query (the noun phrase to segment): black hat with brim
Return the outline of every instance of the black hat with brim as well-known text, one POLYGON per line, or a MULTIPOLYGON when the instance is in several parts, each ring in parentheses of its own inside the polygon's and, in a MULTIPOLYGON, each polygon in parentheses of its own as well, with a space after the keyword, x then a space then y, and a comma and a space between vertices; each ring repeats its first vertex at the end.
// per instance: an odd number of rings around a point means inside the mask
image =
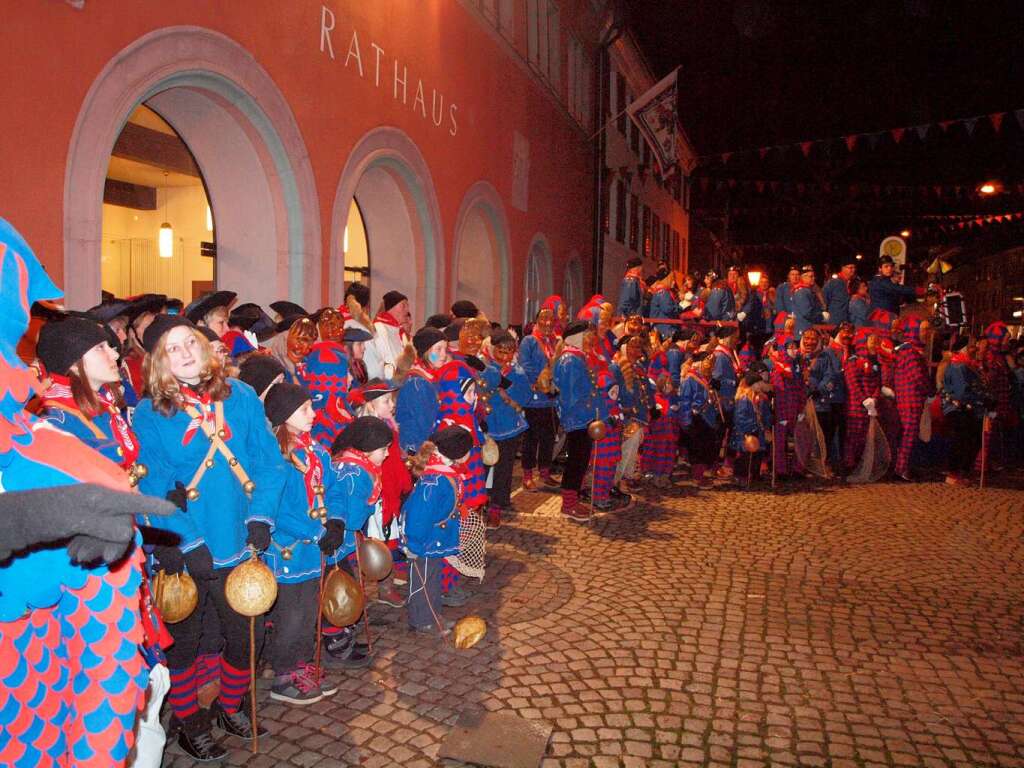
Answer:
POLYGON ((343 341, 351 343, 354 342, 365 342, 372 339, 373 335, 366 330, 362 328, 354 326, 347 326, 344 331, 343 341))
POLYGON ((175 327, 183 326, 195 329, 194 324, 183 315, 169 315, 161 314, 156 317, 145 330, 142 341, 144 350, 151 355, 163 336, 175 327))
POLYGON ((130 301, 119 299, 113 299, 90 308, 87 313, 102 323, 108 323, 117 317, 128 314, 128 310, 131 305, 130 301))
POLYGON ((393 434, 390 426, 381 419, 374 416, 361 416, 352 421, 334 440, 331 450, 332 455, 336 455, 350 448, 366 453, 390 446, 393 439, 393 434))
POLYGON ((264 400, 264 409, 271 426, 275 428, 283 424, 307 401, 311 401, 311 396, 306 389, 298 385, 284 382, 280 382, 270 388, 264 400))
POLYGON ((451 426, 436 431, 428 438, 428 442, 433 443, 442 454, 450 460, 459 460, 469 452, 473 444, 472 435, 462 426, 451 426))
POLYGON ((167 303, 167 297, 162 294, 157 294, 149 293, 128 299, 129 305, 123 313, 128 317, 131 323, 141 315, 148 312, 159 312, 164 309, 167 303))
POLYGON ((76 316, 69 316, 65 318, 48 322, 40 330, 36 348, 37 355, 49 373, 63 375, 92 348, 101 343, 108 341, 108 336, 102 325, 94 319, 76 316))
POLYGON ((200 323, 210 312, 221 307, 228 308, 238 295, 233 291, 214 291, 204 295, 190 303, 185 309, 183 314, 193 323, 200 323))
POLYGON ((277 359, 270 355, 264 354, 254 354, 249 356, 241 363, 239 371, 238 378, 252 387, 258 395, 262 395, 276 378, 285 374, 285 368, 277 359))
POLYGON ((305 308, 293 302, 285 300, 281 300, 270 303, 269 307, 283 319, 291 316, 300 315, 307 316, 309 314, 305 308))

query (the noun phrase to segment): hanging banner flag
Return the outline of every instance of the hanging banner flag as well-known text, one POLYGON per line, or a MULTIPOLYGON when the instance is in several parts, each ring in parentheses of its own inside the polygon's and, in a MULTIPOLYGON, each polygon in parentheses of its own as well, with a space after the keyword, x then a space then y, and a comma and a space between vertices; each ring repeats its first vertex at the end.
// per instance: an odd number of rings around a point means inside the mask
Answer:
POLYGON ((667 177, 678 163, 677 140, 679 129, 677 113, 678 67, 627 107, 627 113, 636 125, 658 161, 660 171, 663 178, 667 177))
POLYGON ((995 131, 998 132, 1000 131, 1003 119, 1006 113, 993 113, 989 115, 989 117, 995 131))
POLYGON ((855 134, 844 137, 847 148, 849 152, 853 152, 855 149, 858 137, 856 134, 855 134))
POLYGON ((903 137, 905 130, 904 128, 895 128, 891 130, 891 134, 895 142, 895 143, 899 144, 903 137))

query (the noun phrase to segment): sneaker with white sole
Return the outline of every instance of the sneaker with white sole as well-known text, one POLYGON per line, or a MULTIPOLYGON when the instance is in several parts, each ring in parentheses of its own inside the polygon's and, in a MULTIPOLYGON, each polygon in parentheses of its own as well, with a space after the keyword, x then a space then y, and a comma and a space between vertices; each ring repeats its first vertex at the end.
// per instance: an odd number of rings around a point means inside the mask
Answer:
POLYGON ((304 667, 283 675, 277 676, 271 689, 270 698, 279 701, 298 706, 303 706, 313 704, 324 699, 324 694, 312 675, 308 675, 304 667))

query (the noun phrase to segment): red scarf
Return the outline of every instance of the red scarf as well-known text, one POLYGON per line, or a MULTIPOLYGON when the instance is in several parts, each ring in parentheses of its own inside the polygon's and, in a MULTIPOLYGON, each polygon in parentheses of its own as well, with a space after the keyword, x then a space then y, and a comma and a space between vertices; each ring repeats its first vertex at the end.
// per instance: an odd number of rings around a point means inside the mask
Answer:
POLYGON ((381 476, 381 471, 379 467, 370 462, 365 453, 353 448, 348 448, 342 454, 338 460, 339 464, 350 464, 361 467, 370 475, 373 481, 373 487, 370 494, 365 503, 369 505, 375 505, 380 498, 382 489, 381 476))
POLYGON ((642 267, 635 267, 628 270, 627 271, 624 276, 624 279, 633 279, 639 281, 643 280, 643 272, 642 267))
POLYGON ((417 376, 422 378, 429 382, 433 383, 437 381, 438 370, 423 365, 421 360, 417 360, 410 368, 408 374, 410 376, 417 376))
POLYGON ((399 331, 400 340, 404 343, 409 343, 411 340, 408 333, 390 313, 386 311, 381 311, 375 318, 375 322, 379 322, 387 326, 395 328, 399 331))
POLYGON ((294 451, 304 451, 306 467, 304 474, 304 481, 307 499, 307 503, 312 506, 315 502, 315 495, 314 488, 323 485, 323 464, 318 454, 314 449, 315 442, 309 432, 293 436, 295 446, 294 451))
MULTIPOLYGON (((138 459, 139 447, 136 436, 116 405, 112 394, 107 386, 103 386, 97 394, 101 410, 106 411, 110 418, 112 436, 117 442, 121 450, 120 464, 124 469, 130 466, 138 459)), ((51 374, 51 385, 42 395, 43 405, 48 405, 80 415, 85 419, 91 422, 94 417, 80 411, 71 393, 71 386, 69 377, 51 374)))
POLYGON ((535 324, 531 334, 537 341, 548 360, 550 360, 554 353, 556 345, 554 336, 546 336, 540 333, 539 327, 535 324))
POLYGON ((439 475, 447 477, 453 484, 456 496, 456 506, 460 505, 463 495, 463 491, 462 474, 452 465, 446 464, 439 453, 435 452, 430 457, 422 473, 422 476, 431 475, 439 475))
POLYGON ((958 364, 966 366, 976 371, 980 370, 978 362, 969 355, 962 351, 960 351, 953 354, 950 361, 953 364, 958 364))
MULTIPOLYGON (((179 390, 183 406, 192 406, 198 411, 202 418, 211 429, 215 428, 216 420, 213 402, 209 394, 205 391, 202 395, 198 394, 187 385, 179 382, 179 390)), ((197 417, 193 417, 188 425, 182 438, 182 446, 188 445, 200 428, 201 420, 197 417)), ((223 427, 226 435, 222 438, 225 442, 231 438, 231 429, 225 420, 223 427)))

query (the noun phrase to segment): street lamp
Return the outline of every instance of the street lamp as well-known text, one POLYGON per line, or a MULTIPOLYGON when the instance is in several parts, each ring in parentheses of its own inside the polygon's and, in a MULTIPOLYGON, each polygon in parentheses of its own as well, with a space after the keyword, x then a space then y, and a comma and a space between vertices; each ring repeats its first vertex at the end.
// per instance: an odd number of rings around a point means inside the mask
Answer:
POLYGON ((862 260, 863 258, 863 254, 859 253, 858 252, 855 256, 855 259, 858 260, 862 260))
POLYGON ((747 272, 748 284, 752 287, 757 287, 761 280, 762 272, 758 270, 751 270, 747 272))
POLYGON ((904 238, 906 238, 910 237, 911 233, 910 229, 905 229, 900 232, 900 236, 904 238))

